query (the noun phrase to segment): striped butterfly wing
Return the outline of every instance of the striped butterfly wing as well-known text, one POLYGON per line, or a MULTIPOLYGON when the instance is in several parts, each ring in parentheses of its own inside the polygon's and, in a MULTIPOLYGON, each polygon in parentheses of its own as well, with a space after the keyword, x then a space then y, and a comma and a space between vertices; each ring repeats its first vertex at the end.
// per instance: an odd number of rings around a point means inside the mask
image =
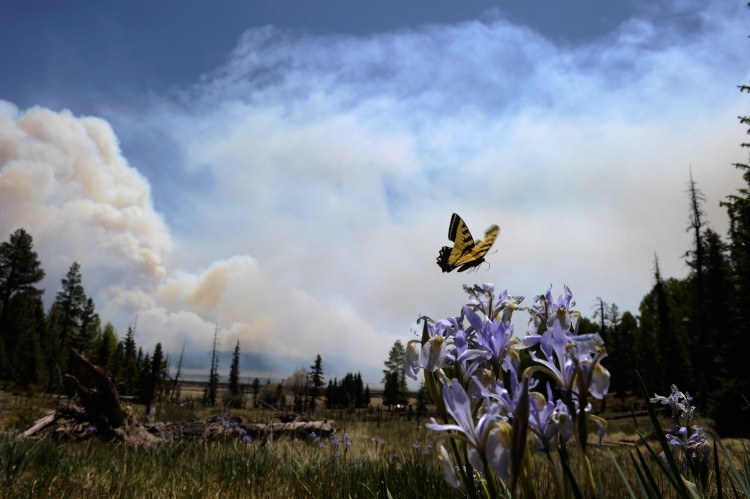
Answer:
POLYGON ((437 263, 441 268, 443 272, 450 272, 457 268, 460 273, 470 268, 480 265, 484 260, 484 255, 488 252, 499 232, 499 228, 495 225, 491 226, 486 232, 484 240, 474 241, 470 231, 461 217, 454 213, 451 219, 448 236, 450 240, 454 242, 454 247, 444 246, 440 251, 437 259, 437 263))
POLYGON ((485 240, 477 241, 470 250, 464 253, 455 261, 453 265, 458 268, 458 272, 462 272, 466 270, 477 266, 484 262, 484 257, 492 246, 499 232, 499 227, 496 225, 491 225, 485 233, 485 240))

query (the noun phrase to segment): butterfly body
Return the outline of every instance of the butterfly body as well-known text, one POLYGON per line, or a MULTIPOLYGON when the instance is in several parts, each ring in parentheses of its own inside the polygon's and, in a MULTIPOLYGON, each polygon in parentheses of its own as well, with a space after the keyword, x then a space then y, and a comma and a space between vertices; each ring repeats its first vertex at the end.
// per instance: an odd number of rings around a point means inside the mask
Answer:
POLYGON ((490 226, 486 231, 484 240, 474 240, 467 226, 461 217, 454 213, 450 221, 448 236, 450 241, 455 242, 453 247, 446 246, 442 247, 437 258, 437 263, 444 272, 450 272, 455 269, 461 272, 479 265, 484 262, 484 258, 494 242, 499 232, 499 227, 495 225, 490 226))

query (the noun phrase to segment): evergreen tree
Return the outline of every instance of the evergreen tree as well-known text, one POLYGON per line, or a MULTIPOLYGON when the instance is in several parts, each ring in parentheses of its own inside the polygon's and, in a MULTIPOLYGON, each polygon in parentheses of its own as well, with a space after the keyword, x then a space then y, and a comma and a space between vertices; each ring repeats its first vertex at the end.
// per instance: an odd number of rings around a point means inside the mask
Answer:
POLYGON ((406 405, 408 401, 408 389, 406 381, 406 376, 404 364, 405 353, 405 349, 400 340, 396 340, 389 353, 389 358, 384 362, 386 369, 383 371, 384 377, 382 381, 384 383, 383 400, 383 404, 387 406, 398 405, 406 405))
MULTIPOLYGON (((748 433, 747 415, 750 410, 747 402, 750 398, 750 378, 747 374, 745 355, 750 349, 750 271, 750 163, 736 163, 734 166, 741 171, 745 185, 720 204, 727 209, 729 220, 729 263, 732 270, 730 311, 732 318, 732 325, 722 336, 722 347, 719 351, 721 361, 718 387, 712 395, 713 412, 718 431, 724 436, 748 433)), ((744 125, 750 125, 750 116, 740 116, 740 122, 744 125)), ((750 93, 750 85, 739 85, 740 91, 750 93)), ((742 143, 742 148, 750 148, 750 143, 742 143)))
POLYGON ((325 392, 326 406, 328 408, 333 408, 337 407, 338 386, 336 377, 333 380, 329 379, 327 387, 325 392))
POLYGON ((638 385, 636 381, 634 367, 636 366, 635 351, 635 339, 638 333, 638 321, 630 312, 625 311, 620 318, 616 328, 613 332, 612 344, 613 352, 611 386, 611 390, 624 398, 627 391, 634 391, 638 389, 638 385))
POLYGON ((33 249, 32 237, 22 229, 18 229, 10 237, 9 241, 0 244, 0 377, 21 380, 21 386, 39 383, 44 376, 36 371, 39 365, 44 363, 43 351, 40 345, 46 326, 46 319, 38 314, 43 291, 34 286, 43 279, 45 274, 41 267, 37 254, 33 249), (35 373, 29 373, 34 380, 27 379, 18 370, 28 368, 33 369, 35 373), (24 358, 15 358, 20 355, 24 358))
POLYGON ((94 348, 95 352, 93 356, 94 362, 110 372, 114 376, 115 370, 113 367, 113 360, 118 344, 117 334, 113 325, 108 322, 102 330, 102 332, 95 341, 94 348))
POLYGON ((152 356, 145 355, 143 363, 143 369, 141 377, 142 381, 141 388, 141 399, 147 408, 147 412, 152 412, 152 406, 159 401, 163 389, 166 370, 166 364, 161 343, 157 343, 152 356))
MULTIPOLYGON (((72 361, 72 353, 70 349, 77 347, 76 341, 80 336, 83 316, 87 300, 82 283, 82 278, 79 263, 73 262, 66 275, 61 281, 61 287, 56 296, 50 315, 49 326, 51 330, 49 340, 56 341, 51 358, 52 364, 61 374, 65 373, 73 375, 80 381, 85 384, 89 383, 90 373, 77 363, 72 361)), ((66 387, 67 391, 71 387, 66 387)), ((86 354, 83 350, 81 353, 86 354)))
POLYGON ((24 229, 18 229, 10 237, 9 241, 0 244, 0 332, 2 332, 5 323, 4 319, 8 310, 8 304, 14 295, 20 293, 29 293, 40 296, 44 293, 34 286, 44 278, 45 273, 42 269, 37 254, 33 249, 33 239, 24 229))
POLYGON ((243 396, 240 380, 240 344, 238 339, 233 354, 229 376, 229 407, 236 408, 241 408, 243 396))
POLYGON ((96 313, 94 303, 91 298, 87 298, 80 314, 80 325, 78 330, 72 339, 71 346, 91 358, 95 357, 95 342, 101 333, 101 322, 98 314, 96 313))
POLYGON ((686 386, 690 379, 689 373, 690 367, 682 327, 682 319, 685 313, 684 283, 675 279, 663 280, 659 268, 658 261, 655 257, 655 282, 653 288, 643 299, 640 306, 641 326, 640 330, 641 338, 637 338, 638 356, 636 363, 639 369, 645 369, 641 374, 648 388, 655 391, 667 389, 672 384, 686 386))
POLYGON ((701 398, 708 392, 710 385, 710 378, 706 375, 711 368, 709 356, 705 354, 705 350, 708 345, 708 331, 705 306, 706 300, 705 287, 704 283, 706 270, 705 255, 706 246, 704 240, 705 215, 701 205, 706 199, 697 186, 691 172, 688 191, 690 202, 690 220, 687 230, 692 232, 693 238, 693 248, 686 253, 686 261, 691 270, 689 288, 692 295, 689 300, 691 305, 687 311, 686 320, 687 333, 686 341, 690 354, 692 367, 696 375, 691 383, 693 396, 701 398))
POLYGON ((138 366, 137 349, 134 337, 134 328, 129 327, 124 341, 121 345, 122 359, 122 377, 121 392, 125 395, 134 395, 135 393, 138 375, 138 366))
POLYGON ((369 407, 371 401, 371 397, 369 385, 366 385, 363 392, 362 402, 362 406, 365 407, 369 407))
POLYGON ((59 333, 60 348, 61 352, 66 351, 70 343, 70 336, 76 334, 80 325, 80 321, 86 302, 85 292, 82 283, 82 278, 79 264, 75 261, 71 266, 66 276, 61 282, 62 286, 56 297, 56 302, 58 307, 59 333))
POLYGON ((211 360, 211 367, 210 367, 208 383, 204 390, 204 404, 210 406, 216 406, 219 379, 218 368, 218 325, 215 329, 212 345, 211 360))
POLYGON ((6 316, 8 320, 7 326, 15 332, 16 340, 10 353, 9 358, 12 362, 9 379, 19 387, 30 388, 34 391, 46 388, 49 375, 45 365, 45 355, 41 344, 46 328, 45 316, 41 297, 37 294, 24 292, 13 297, 9 303, 12 311, 6 316))
POLYGON ((354 408, 360 408, 365 406, 364 401, 364 389, 362 377, 360 372, 357 372, 354 376, 354 408))
POLYGON ((320 394, 320 388, 326 385, 323 375, 322 360, 320 354, 317 354, 314 364, 310 366, 309 380, 310 378, 309 396, 310 402, 309 406, 311 409, 315 407, 315 403, 320 394))

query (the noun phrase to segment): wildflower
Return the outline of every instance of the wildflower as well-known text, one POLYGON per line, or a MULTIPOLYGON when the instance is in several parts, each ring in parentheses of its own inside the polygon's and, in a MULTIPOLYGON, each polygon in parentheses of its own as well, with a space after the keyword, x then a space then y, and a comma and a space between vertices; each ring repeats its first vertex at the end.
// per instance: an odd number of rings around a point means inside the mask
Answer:
MULTIPOLYGON (((496 404, 487 407, 485 412, 475 424, 468 395, 458 381, 454 379, 452 383, 443 387, 443 397, 448 414, 453 418, 456 424, 438 424, 432 417, 432 422, 426 425, 429 429, 440 431, 454 430, 458 432, 458 436, 468 443, 468 455, 470 464, 479 471, 484 471, 484 463, 488 462, 493 471, 499 476, 504 479, 508 478, 509 472, 510 456, 508 450, 510 435, 510 425, 501 419, 499 414, 500 406, 496 404)), ((445 479, 451 483, 447 475, 445 479)))
POLYGON ((480 311, 489 319, 497 319, 503 312, 499 321, 509 323, 513 312, 524 299, 524 297, 508 295, 507 290, 494 297, 494 284, 490 283, 485 283, 471 287, 464 285, 464 291, 470 295, 470 300, 467 306, 474 310, 480 311))
MULTIPOLYGON (((321 444, 321 439, 313 430, 311 433, 310 431, 309 437, 313 444, 321 444)), ((322 448, 322 445, 318 445, 321 446, 322 448)))
POLYGON ((469 350, 459 356, 458 360, 481 357, 488 361, 497 374, 501 368, 504 372, 520 364, 520 359, 517 352, 518 340, 513 334, 513 325, 508 322, 499 321, 495 319, 483 321, 477 313, 467 306, 463 306, 463 311, 473 330, 477 332, 476 341, 477 345, 475 350, 469 350))
POLYGON ((413 379, 417 379, 417 371, 422 368, 431 373, 435 372, 440 377, 444 377, 442 368, 448 355, 448 348, 452 347, 455 322, 443 321, 433 324, 425 317, 420 317, 424 322, 423 334, 421 340, 408 341, 405 356, 405 366, 406 374, 413 379))
POLYGON ((444 446, 441 443, 436 449, 436 456, 438 461, 442 468, 445 480, 453 487, 458 488, 460 484, 456 470, 451 458, 444 446))
POLYGON ((601 365, 601 361, 607 354, 604 343, 599 334, 587 334, 572 337, 572 344, 567 346, 567 352, 575 365, 579 393, 589 393, 597 399, 602 399, 606 394, 609 388, 610 374, 608 370, 601 365))
POLYGON ((682 464, 683 469, 688 463, 695 469, 707 466, 710 450, 709 444, 706 437, 705 429, 695 424, 695 407, 691 405, 692 399, 688 392, 682 392, 674 384, 670 387, 672 392, 668 398, 655 394, 650 402, 669 406, 672 412, 672 416, 675 423, 672 428, 672 432, 666 436, 675 457, 682 464))
POLYGON ((536 438, 537 442, 546 453, 558 448, 558 443, 563 444, 569 440, 573 433, 572 421, 566 405, 560 400, 553 400, 551 389, 548 387, 548 395, 546 399, 543 395, 537 392, 533 392, 530 407, 529 427, 536 438))

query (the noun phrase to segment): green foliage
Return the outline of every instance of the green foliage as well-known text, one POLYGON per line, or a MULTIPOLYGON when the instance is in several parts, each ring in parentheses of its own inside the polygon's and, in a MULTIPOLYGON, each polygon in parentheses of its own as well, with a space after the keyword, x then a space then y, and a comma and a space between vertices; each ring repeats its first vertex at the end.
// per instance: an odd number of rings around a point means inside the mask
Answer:
POLYGON ((234 408, 242 407, 243 403, 243 395, 240 380, 240 344, 238 339, 235 347, 230 368, 228 394, 229 399, 228 406, 234 408))
POLYGON ((389 353, 389 357, 385 362, 384 377, 382 381, 384 383, 383 400, 383 405, 389 406, 398 405, 406 405, 408 401, 408 390, 404 365, 405 353, 405 348, 403 344, 400 340, 396 340, 389 353))
POLYGON ((349 409, 366 407, 370 404, 369 387, 364 387, 361 373, 347 373, 339 384, 337 379, 330 380, 325 393, 326 403, 326 408, 351 408, 349 409))
POLYGON ((45 386, 47 378, 44 367, 45 359, 41 344, 46 328, 46 324, 41 301, 42 291, 34 286, 42 280, 45 274, 41 267, 36 253, 33 249, 32 237, 22 229, 18 229, 10 237, 9 241, 0 244, 0 376, 21 387, 45 386))
POLYGON ((309 378, 310 383, 309 390, 309 407, 314 409, 315 402, 320 395, 320 388, 326 385, 323 375, 322 360, 320 354, 317 354, 315 361, 310 367, 309 378))

